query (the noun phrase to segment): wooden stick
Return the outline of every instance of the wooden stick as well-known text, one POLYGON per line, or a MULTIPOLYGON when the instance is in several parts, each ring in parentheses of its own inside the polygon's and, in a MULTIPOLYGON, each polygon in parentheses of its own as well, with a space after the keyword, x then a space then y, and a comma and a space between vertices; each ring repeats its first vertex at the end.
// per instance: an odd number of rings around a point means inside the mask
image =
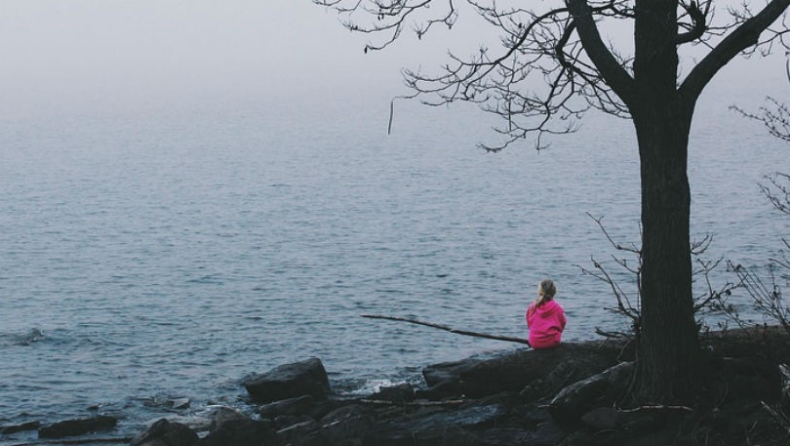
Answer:
POLYGON ((410 323, 434 328, 462 335, 517 343, 523 344, 530 346, 528 340, 520 338, 494 335, 490 334, 455 329, 445 325, 436 324, 413 319, 379 315, 373 315, 363 314, 362 317, 373 319, 380 319, 410 323))

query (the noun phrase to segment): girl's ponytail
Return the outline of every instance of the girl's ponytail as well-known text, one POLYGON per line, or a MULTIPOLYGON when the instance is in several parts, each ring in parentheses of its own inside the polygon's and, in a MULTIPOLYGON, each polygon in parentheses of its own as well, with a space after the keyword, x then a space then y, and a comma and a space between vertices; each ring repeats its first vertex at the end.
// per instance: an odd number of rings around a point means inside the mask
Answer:
POLYGON ((536 308, 553 299, 556 294, 557 290, 555 283, 549 279, 545 279, 540 282, 538 289, 539 296, 535 303, 536 308))

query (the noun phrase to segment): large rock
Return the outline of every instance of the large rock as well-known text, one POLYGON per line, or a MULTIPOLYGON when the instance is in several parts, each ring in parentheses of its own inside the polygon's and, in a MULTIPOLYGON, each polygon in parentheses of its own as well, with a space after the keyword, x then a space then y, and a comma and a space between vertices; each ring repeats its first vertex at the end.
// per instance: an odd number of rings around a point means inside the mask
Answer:
POLYGON ((471 369, 483 360, 475 358, 467 358, 463 360, 439 363, 427 366, 422 371, 423 378, 428 386, 432 387, 445 382, 452 381, 456 381, 460 379, 462 373, 471 369))
POLYGON ((130 446, 151 446, 163 444, 169 446, 193 446, 198 440, 198 435, 187 426, 183 424, 168 421, 167 419, 160 419, 143 432, 133 439, 130 446))
POLYGON ((330 387, 326 371, 320 359, 314 357, 303 361, 279 366, 265 373, 254 375, 245 379, 243 384, 252 398, 259 402, 266 403, 308 395, 318 400, 326 399, 330 391, 330 387))
POLYGON ((423 375, 430 388, 426 391, 420 392, 418 396, 432 399, 464 395, 473 399, 502 392, 519 392, 535 380, 545 380, 562 364, 562 379, 572 382, 600 372, 616 364, 624 346, 620 343, 596 341, 582 343, 565 343, 551 349, 521 349, 487 359, 476 358, 460 361, 432 365, 423 370, 423 375))
POLYGON ((269 422, 247 419, 245 420, 230 420, 220 425, 219 427, 197 442, 195 446, 273 446, 280 445, 281 441, 277 435, 269 422))
POLYGON ((89 418, 67 420, 59 422, 46 426, 40 428, 38 432, 39 438, 59 438, 83 435, 94 432, 113 429, 117 423, 117 418, 106 416, 97 416, 89 418))
POLYGON ((610 368, 600 373, 574 383, 564 388, 554 397, 549 405, 548 410, 556 421, 563 423, 574 423, 579 421, 582 415, 596 408, 602 398, 613 401, 625 391, 634 368, 633 363, 625 362, 610 368))

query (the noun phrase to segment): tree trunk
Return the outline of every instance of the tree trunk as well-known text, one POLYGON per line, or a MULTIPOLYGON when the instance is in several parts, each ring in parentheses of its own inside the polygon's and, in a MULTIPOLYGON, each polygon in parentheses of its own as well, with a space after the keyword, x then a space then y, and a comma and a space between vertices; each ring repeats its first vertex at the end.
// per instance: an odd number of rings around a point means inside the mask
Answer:
POLYGON ((641 331, 638 349, 638 377, 637 397, 644 402, 661 403, 687 402, 696 389, 699 353, 698 330, 694 319, 689 231, 690 217, 690 191, 687 172, 688 131, 691 118, 672 105, 669 99, 665 103, 643 108, 635 116, 641 163, 642 213, 643 236, 642 240, 641 331))
POLYGON ((694 317, 689 236, 690 216, 690 191, 687 173, 688 138, 695 99, 684 98, 677 89, 677 2, 664 0, 636 0, 634 77, 637 93, 629 105, 636 130, 641 162, 642 222, 641 332, 638 347, 637 383, 636 396, 642 403, 676 403, 689 401, 695 390, 699 350, 698 333, 694 317))

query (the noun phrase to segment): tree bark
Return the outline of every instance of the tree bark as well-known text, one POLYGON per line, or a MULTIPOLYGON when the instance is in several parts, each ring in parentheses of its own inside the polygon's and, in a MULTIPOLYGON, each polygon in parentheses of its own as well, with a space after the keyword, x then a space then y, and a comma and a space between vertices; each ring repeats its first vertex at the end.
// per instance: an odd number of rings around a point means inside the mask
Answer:
POLYGON ((688 124, 683 116, 652 112, 654 116, 642 124, 643 119, 635 119, 639 143, 641 163, 643 240, 642 239, 641 329, 638 347, 638 379, 637 396, 644 402, 668 404, 686 402, 696 389, 699 351, 698 330, 694 319, 689 231, 690 211, 690 189, 686 171, 688 132, 683 130, 688 124))
POLYGON ((662 0, 638 0, 636 5, 634 74, 637 92, 636 99, 630 106, 636 130, 641 163, 642 223, 641 331, 638 347, 638 383, 635 395, 643 402, 667 404, 687 402, 696 389, 697 360, 699 356, 698 334, 693 309, 690 243, 690 188, 687 174, 688 138, 695 99, 685 98, 677 90, 677 2, 662 0))

